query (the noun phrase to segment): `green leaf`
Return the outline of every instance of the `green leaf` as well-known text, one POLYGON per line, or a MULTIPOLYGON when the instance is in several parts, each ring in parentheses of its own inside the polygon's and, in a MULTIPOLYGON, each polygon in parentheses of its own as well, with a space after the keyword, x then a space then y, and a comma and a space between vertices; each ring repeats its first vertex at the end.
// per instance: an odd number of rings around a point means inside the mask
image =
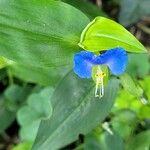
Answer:
POLYGON ((122 0, 121 3, 121 10, 119 14, 119 22, 124 25, 127 26, 136 22, 140 19, 145 16, 149 16, 150 15, 150 11, 149 7, 150 5, 150 1, 148 0, 122 0))
POLYGON ((37 136, 34 144, 32 150, 50 149, 48 148, 51 147, 54 149, 58 149, 73 141, 77 139, 79 134, 85 134, 92 130, 99 123, 107 116, 110 111, 115 99, 118 89, 118 80, 114 79, 111 79, 108 86, 106 88, 104 97, 100 99, 94 97, 94 89, 93 82, 85 79, 79 79, 72 71, 62 80, 56 89, 51 99, 53 110, 53 114, 51 118, 47 120, 41 122, 37 136))
POLYGON ((15 64, 9 65, 8 68, 14 76, 18 78, 27 82, 36 83, 46 86, 51 85, 55 86, 60 79, 69 72, 67 71, 72 69, 70 65, 62 67, 63 66, 57 67, 50 67, 52 68, 46 67, 41 67, 25 65, 20 64, 16 63, 15 64))
POLYGON ((148 131, 144 131, 138 134, 131 139, 129 141, 126 146, 126 150, 141 150, 146 149, 144 150, 149 149, 150 143, 150 130, 146 130, 148 131))
POLYGON ((87 15, 88 18, 93 19, 98 16, 105 16, 105 17, 107 16, 103 10, 99 7, 95 5, 87 0, 62 0, 62 1, 67 3, 75 7, 76 8, 77 8, 82 11, 85 15, 87 15))
POLYGON ((83 48, 84 49, 94 52, 105 50, 116 47, 121 47, 125 48, 128 52, 135 52, 140 53, 147 52, 147 51, 143 45, 128 31, 122 26, 114 21, 103 17, 98 17, 93 20, 93 21, 89 23, 83 31, 81 35, 80 40, 79 46, 83 48))
POLYGON ((143 95, 143 89, 138 85, 136 85, 132 78, 127 74, 124 74, 120 76, 120 79, 124 89, 126 90, 131 94, 138 98, 141 98, 143 95))
POLYGON ((27 105, 23 106, 18 112, 17 115, 17 119, 21 127, 20 133, 21 139, 28 141, 34 141, 35 138, 38 130, 39 124, 40 126, 40 121, 43 120, 48 119, 52 114, 52 108, 50 100, 51 96, 53 92, 53 88, 45 88, 39 93, 34 93, 30 95, 27 101, 27 105))
MULTIPOLYGON (((72 66, 72 61, 74 53, 79 50, 78 44, 81 33, 85 26, 89 23, 89 19, 80 11, 69 5, 59 1, 49 0, 40 0, 36 1, 34 0, 30 0, 30 3, 25 0, 6 0, 4 1, 0 1, 0 38, 0 55, 19 64, 25 65, 29 69, 33 67, 45 67, 50 68, 51 72, 55 71, 54 68, 61 67, 63 68, 68 65, 72 66)), ((53 77, 53 72, 51 77, 49 73, 49 78, 53 77)), ((55 74, 59 73, 56 68, 56 72, 55 74)), ((44 71, 44 69, 41 70, 44 71)))

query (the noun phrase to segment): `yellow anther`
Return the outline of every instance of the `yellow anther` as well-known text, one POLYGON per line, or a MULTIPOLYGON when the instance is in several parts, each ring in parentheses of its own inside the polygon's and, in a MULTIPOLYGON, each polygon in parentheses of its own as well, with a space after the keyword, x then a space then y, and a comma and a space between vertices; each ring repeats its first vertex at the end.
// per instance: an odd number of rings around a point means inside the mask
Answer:
POLYGON ((98 78, 103 78, 107 75, 103 72, 99 72, 101 73, 96 73, 95 77, 98 78))

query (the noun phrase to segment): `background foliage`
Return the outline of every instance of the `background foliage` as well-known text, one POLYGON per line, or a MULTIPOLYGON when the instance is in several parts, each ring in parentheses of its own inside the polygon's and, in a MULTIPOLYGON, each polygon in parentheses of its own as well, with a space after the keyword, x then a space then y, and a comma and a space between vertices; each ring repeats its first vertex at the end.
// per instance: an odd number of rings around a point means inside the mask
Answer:
POLYGON ((149 52, 150 46, 149 44, 150 36, 150 9, 149 0, 113 0, 107 1, 69 0, 30 0, 30 2, 25 0, 0 0, 0 90, 0 150, 39 150, 43 149, 47 150, 52 149, 101 150, 118 150, 148 150, 150 147, 150 71, 149 52), (78 44, 86 46, 91 50, 96 51, 99 46, 99 36, 93 41, 97 43, 96 49, 91 43, 88 46, 88 40, 91 35, 82 31, 87 25, 91 21, 98 16, 107 17, 117 21, 123 25, 142 42, 148 51, 146 54, 132 53, 135 52, 144 52, 145 48, 127 31, 122 32, 120 26, 116 25, 117 33, 111 30, 110 26, 115 24, 106 20, 103 24, 99 21, 91 30, 94 32, 104 33, 108 36, 117 37, 118 40, 102 39, 103 46, 111 47, 116 45, 125 46, 129 52, 129 63, 127 67, 126 73, 118 78, 111 76, 108 84, 105 90, 105 96, 101 99, 93 98, 94 83, 90 80, 80 79, 72 72, 73 64, 73 57, 75 53, 81 50, 78 44), (80 39, 81 32, 84 37, 84 41, 80 39), (120 38, 124 42, 117 43, 120 38))

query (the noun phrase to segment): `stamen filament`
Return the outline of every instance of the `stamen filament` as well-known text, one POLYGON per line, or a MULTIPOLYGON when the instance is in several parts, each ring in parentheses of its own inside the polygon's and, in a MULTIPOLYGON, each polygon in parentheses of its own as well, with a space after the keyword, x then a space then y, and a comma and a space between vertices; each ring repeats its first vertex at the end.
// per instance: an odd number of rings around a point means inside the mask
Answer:
POLYGON ((97 97, 102 98, 104 95, 104 84, 103 80, 105 75, 102 71, 100 67, 98 67, 96 75, 96 82, 95 93, 95 97, 97 97), (99 92, 98 90, 99 88, 99 92))

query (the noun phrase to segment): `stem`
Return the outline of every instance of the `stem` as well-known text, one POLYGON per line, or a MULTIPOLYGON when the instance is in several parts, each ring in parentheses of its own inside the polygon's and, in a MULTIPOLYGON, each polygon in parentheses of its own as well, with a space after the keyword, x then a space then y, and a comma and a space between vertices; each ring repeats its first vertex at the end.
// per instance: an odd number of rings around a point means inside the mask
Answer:
POLYGON ((96 3, 98 7, 101 7, 102 5, 102 1, 100 0, 96 0, 96 3))
POLYGON ((149 28, 146 26, 140 23, 137 24, 138 28, 139 28, 144 32, 150 35, 150 28, 149 28))
POLYGON ((7 69, 8 78, 9 84, 10 85, 12 85, 14 82, 12 73, 10 69, 7 69))

